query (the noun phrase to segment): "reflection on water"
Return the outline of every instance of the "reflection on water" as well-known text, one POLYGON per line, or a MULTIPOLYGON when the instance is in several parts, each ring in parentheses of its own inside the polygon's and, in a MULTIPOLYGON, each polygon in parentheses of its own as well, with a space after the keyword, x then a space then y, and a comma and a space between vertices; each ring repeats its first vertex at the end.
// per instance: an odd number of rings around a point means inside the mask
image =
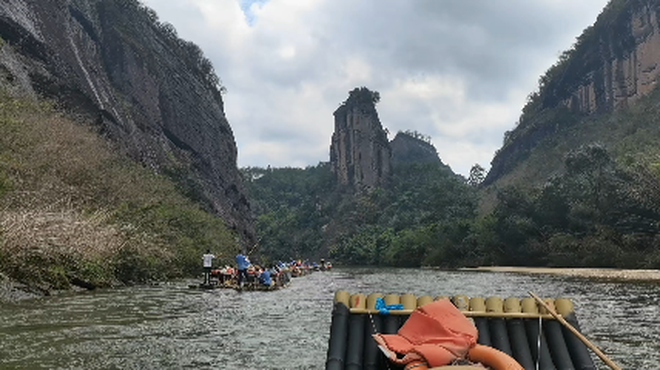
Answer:
POLYGON ((323 369, 326 354, 333 294, 337 290, 365 293, 374 292, 425 295, 511 296, 525 297, 529 290, 548 297, 569 297, 574 302, 584 333, 624 369, 660 369, 660 286, 653 284, 614 283, 562 277, 481 272, 454 272, 402 269, 357 269, 319 273, 296 279, 288 289, 272 292, 236 292, 228 289, 205 292, 186 289, 189 282, 53 297, 0 307, 0 368, 109 369, 249 368, 272 369, 323 369))

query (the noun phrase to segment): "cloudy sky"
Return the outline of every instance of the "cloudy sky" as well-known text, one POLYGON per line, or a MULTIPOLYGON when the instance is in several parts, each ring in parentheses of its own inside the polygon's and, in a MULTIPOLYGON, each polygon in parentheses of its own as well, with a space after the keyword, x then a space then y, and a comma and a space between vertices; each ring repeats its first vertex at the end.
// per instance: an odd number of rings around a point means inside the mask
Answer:
POLYGON ((145 4, 155 9, 162 21, 173 24, 182 38, 196 42, 212 61, 228 92, 225 96, 225 110, 238 144, 240 166, 304 167, 328 160, 330 140, 334 127, 333 112, 354 87, 365 86, 381 93, 381 101, 377 107, 382 124, 393 134, 401 130, 415 130, 431 137, 441 159, 459 173, 466 175, 473 164, 478 163, 488 169, 495 151, 501 146, 503 133, 513 128, 528 94, 536 89, 538 77, 557 60, 560 53, 571 46, 582 30, 594 22, 608 0, 142 0, 145 4))

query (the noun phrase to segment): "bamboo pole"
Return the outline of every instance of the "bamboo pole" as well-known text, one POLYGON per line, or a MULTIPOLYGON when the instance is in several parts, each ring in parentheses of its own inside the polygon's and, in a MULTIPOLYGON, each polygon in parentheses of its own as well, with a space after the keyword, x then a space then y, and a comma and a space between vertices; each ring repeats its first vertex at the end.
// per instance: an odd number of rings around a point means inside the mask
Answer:
POLYGON ((534 293, 530 291, 529 294, 540 304, 554 317, 563 325, 568 329, 589 348, 603 361, 613 370, 622 370, 618 366, 601 351, 590 341, 562 317, 556 313, 553 309, 534 293))
MULTIPOLYGON (((536 319, 540 318, 545 319, 554 319, 553 315, 547 314, 512 312, 507 313, 505 312, 496 312, 474 311, 460 311, 464 316, 469 317, 499 318, 522 319, 536 319)), ((379 314, 379 310, 362 308, 350 308, 350 314, 379 314)), ((411 309, 404 309, 402 310, 390 310, 388 314, 395 315, 410 315, 415 310, 411 309)))

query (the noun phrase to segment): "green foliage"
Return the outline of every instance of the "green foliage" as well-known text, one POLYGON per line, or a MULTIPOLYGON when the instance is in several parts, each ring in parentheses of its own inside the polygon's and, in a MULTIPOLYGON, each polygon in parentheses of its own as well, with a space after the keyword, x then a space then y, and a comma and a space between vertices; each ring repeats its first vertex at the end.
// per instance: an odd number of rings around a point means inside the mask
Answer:
POLYGON ((384 229, 376 225, 369 225, 364 227, 354 234, 345 236, 344 239, 339 242, 337 247, 332 251, 331 256, 349 264, 358 265, 378 265, 382 263, 384 255, 391 244, 393 236, 393 229, 384 229))
MULTIPOLYGON (((413 138, 421 141, 432 146, 431 141, 431 137, 428 135, 423 134, 415 130, 408 130, 404 131, 399 131, 398 135, 399 134, 403 134, 409 136, 413 138)), ((433 149, 435 150, 434 146, 433 149)))
POLYGON ((250 179, 249 186, 257 216, 257 230, 262 239, 260 251, 270 259, 305 258, 320 258, 329 254, 335 259, 348 264, 370 265, 418 266, 424 263, 429 253, 436 252, 441 246, 452 258, 461 254, 442 243, 440 247, 436 240, 458 241, 465 236, 450 227, 474 218, 477 204, 476 192, 460 177, 455 175, 439 162, 433 163, 403 163, 395 166, 390 187, 373 189, 369 192, 355 193, 343 193, 334 184, 334 177, 327 163, 305 169, 270 169, 248 168, 242 170, 245 178, 250 179))
POLYGON ((380 93, 376 91, 370 91, 367 87, 363 87, 357 88, 350 91, 348 99, 342 103, 342 105, 361 104, 366 104, 375 105, 380 102, 380 93))
POLYGON ((335 182, 328 163, 321 163, 316 166, 310 166, 305 169, 291 168, 272 169, 246 168, 241 170, 251 196, 253 209, 257 217, 256 229, 260 240, 258 251, 265 256, 274 260, 310 256, 320 249, 324 238, 324 229, 329 222, 329 215, 335 206, 335 198, 330 196, 335 182))
POLYGON ((412 229, 404 229, 391 238, 389 245, 384 254, 383 263, 390 266, 411 267, 416 267, 420 266, 426 257, 429 250, 431 250, 434 244, 432 226, 430 227, 423 227, 412 229))
POLYGON ((166 273, 169 269, 167 266, 169 261, 165 261, 147 253, 143 249, 138 247, 134 244, 121 248, 114 258, 113 263, 115 269, 114 274, 119 281, 125 284, 145 283, 152 280, 166 277, 166 273))
POLYGON ((467 181, 468 184, 472 186, 477 187, 484 181, 486 172, 484 168, 480 165, 478 163, 474 165, 473 165, 470 171, 469 177, 467 181))
POLYGON ((655 249, 660 235, 660 179, 644 167, 624 167, 614 161, 607 150, 600 144, 589 144, 572 151, 565 158, 565 173, 553 178, 541 188, 530 192, 519 187, 503 188, 498 193, 498 204, 490 216, 492 234, 487 238, 493 247, 487 256, 493 263, 506 264, 610 267, 626 267, 631 268, 650 267, 657 263, 657 258, 650 260, 642 257, 646 254, 657 256, 655 249))

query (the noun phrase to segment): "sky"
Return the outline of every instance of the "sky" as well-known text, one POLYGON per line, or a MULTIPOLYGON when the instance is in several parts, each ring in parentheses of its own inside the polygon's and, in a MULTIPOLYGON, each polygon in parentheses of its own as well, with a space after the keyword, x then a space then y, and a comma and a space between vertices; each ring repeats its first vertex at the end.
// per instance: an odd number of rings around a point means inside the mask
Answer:
POLYGON ((350 90, 361 85, 380 92, 381 100, 377 107, 381 123, 390 133, 391 140, 398 131, 414 130, 430 137, 441 159, 456 172, 467 176, 471 167, 477 163, 488 170, 495 151, 501 147, 504 132, 514 128, 528 95, 537 89, 539 78, 596 18, 608 0, 168 0, 142 0, 156 11, 161 21, 173 24, 180 37, 198 44, 211 61, 227 92, 224 96, 226 114, 238 144, 238 166, 305 167, 329 160, 329 149, 334 126, 333 112, 347 97, 350 90))

